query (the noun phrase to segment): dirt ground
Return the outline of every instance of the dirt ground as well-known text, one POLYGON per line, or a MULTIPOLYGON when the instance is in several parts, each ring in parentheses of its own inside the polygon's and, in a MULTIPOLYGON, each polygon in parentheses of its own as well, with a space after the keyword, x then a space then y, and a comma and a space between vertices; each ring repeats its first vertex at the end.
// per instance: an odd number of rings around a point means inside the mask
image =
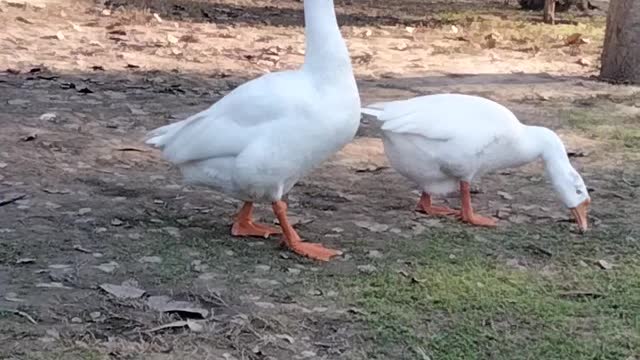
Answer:
MULTIPOLYGON (((179 174, 140 141, 145 131, 202 110, 248 79, 270 71, 292 68, 303 62, 302 2, 293 0, 145 1, 113 0, 105 3, 59 0, 23 4, 19 1, 0 1, 0 173, 0 359, 361 359, 382 358, 413 359, 474 358, 447 354, 433 343, 454 318, 437 313, 423 323, 403 326, 429 339, 397 341, 374 314, 377 304, 362 301, 368 293, 358 287, 382 276, 414 279, 422 267, 452 260, 468 246, 496 266, 518 266, 537 274, 558 274, 582 266, 594 272, 613 272, 602 284, 633 274, 625 284, 638 289, 640 236, 638 190, 640 183, 640 87, 603 84, 595 80, 605 21, 601 10, 589 17, 576 13, 561 15, 562 23, 553 27, 538 23, 539 14, 522 12, 502 1, 337 1, 339 20, 350 48, 364 103, 441 92, 463 92, 487 96, 510 107, 525 123, 549 126, 560 133, 593 194, 592 232, 579 236, 545 180, 540 163, 491 175, 476 184, 474 203, 479 212, 498 216, 500 227, 495 230, 472 229, 453 220, 427 217, 412 212, 418 194, 409 182, 387 167, 376 127, 365 119, 355 141, 295 187, 287 201, 302 238, 344 250, 345 256, 327 264, 314 263, 279 249, 277 239, 233 239, 228 228, 240 202, 205 189, 182 186, 179 174), (577 44, 564 44, 573 33, 583 34, 577 44), (431 255, 422 259, 416 249, 431 255)), ((629 343, 613 356, 589 358, 638 359, 637 338, 630 334, 629 343)), ((622 308, 640 310, 640 296, 632 295, 622 308)), ((258 210, 263 221, 274 221, 266 205, 258 210)), ((622 324, 617 330, 640 331, 637 325, 622 324)), ((475 358, 503 358, 486 351, 475 358)))

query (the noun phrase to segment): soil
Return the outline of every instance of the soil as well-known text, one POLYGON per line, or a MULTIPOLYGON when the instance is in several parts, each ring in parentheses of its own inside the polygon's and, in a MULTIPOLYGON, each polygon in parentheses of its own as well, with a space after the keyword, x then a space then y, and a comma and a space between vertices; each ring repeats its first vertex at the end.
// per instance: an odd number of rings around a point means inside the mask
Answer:
MULTIPOLYGON (((455 221, 427 218, 412 211, 418 196, 412 184, 387 167, 376 126, 365 118, 355 141, 297 185, 288 197, 290 212, 302 237, 345 251, 345 255, 327 264, 314 263, 281 250, 276 239, 234 239, 228 229, 240 202, 213 191, 181 185, 180 174, 140 141, 146 131, 205 109, 244 81, 269 71, 294 68, 304 59, 301 1, 109 1, 105 4, 59 0, 20 5, 20 1, 0 2, 0 90, 0 200, 0 257, 0 358, 303 359, 366 359, 372 336, 348 300, 328 285, 334 277, 363 276, 373 249, 387 255, 398 251, 394 242, 423 242, 432 227, 458 226, 455 221), (185 302, 179 311, 160 312, 152 306, 158 295, 185 302), (126 285, 125 294, 108 293, 101 284, 126 285), (190 319, 162 330, 157 326, 190 319), (131 287, 146 291, 142 296, 131 287)), ((579 155, 571 159, 594 191, 594 230, 616 223, 617 208, 637 215, 640 207, 633 199, 640 176, 636 154, 575 130, 559 116, 561 110, 578 106, 599 107, 601 101, 617 100, 620 111, 637 111, 637 88, 608 85, 594 80, 601 43, 591 42, 579 50, 563 47, 561 38, 537 49, 519 40, 505 39, 496 47, 487 46, 485 37, 495 24, 513 15, 536 22, 537 14, 518 12, 516 4, 505 6, 502 1, 337 1, 340 20, 350 48, 364 103, 441 92, 463 92, 487 96, 508 106, 526 123, 550 126, 560 132, 569 150, 579 155), (441 15, 468 12, 467 20, 441 15)), ((475 206, 479 212, 493 214, 502 209, 500 227, 525 222, 541 227, 570 218, 545 183, 540 163, 489 176, 476 185, 475 206)), ((262 220, 274 222, 267 205, 257 209, 262 220)), ((531 43, 546 43, 545 38, 532 36, 531 43)), ((561 229, 574 236, 568 221, 561 229)))

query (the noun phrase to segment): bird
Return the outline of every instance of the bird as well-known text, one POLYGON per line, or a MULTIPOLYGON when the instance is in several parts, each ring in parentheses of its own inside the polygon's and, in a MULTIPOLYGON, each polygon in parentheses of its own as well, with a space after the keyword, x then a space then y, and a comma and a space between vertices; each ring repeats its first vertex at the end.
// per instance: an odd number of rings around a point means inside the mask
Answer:
POLYGON ((565 206, 570 210, 581 232, 588 230, 588 215, 591 199, 583 179, 570 163, 564 144, 556 133, 545 127, 523 125, 507 107, 483 97, 461 94, 434 94, 402 100, 376 103, 362 107, 362 113, 375 117, 381 124, 384 151, 392 167, 402 175, 419 185, 422 193, 416 209, 426 214, 446 216, 455 215, 467 223, 479 226, 494 227, 497 223, 495 219, 477 214, 473 211, 469 183, 485 174, 502 169, 518 167, 539 159, 544 162, 545 170, 553 188, 565 206), (452 193, 460 191, 461 210, 432 205, 432 196, 452 193))
POLYGON ((282 234, 282 243, 295 253, 316 260, 327 261, 342 252, 325 247, 321 244, 302 241, 287 217, 287 205, 283 198, 301 178, 330 157, 353 139, 360 124, 360 96, 353 72, 350 56, 337 22, 333 0, 304 0, 305 38, 306 44, 304 62, 298 69, 269 73, 242 84, 208 108, 183 120, 147 132, 146 143, 161 149, 163 157, 180 170, 186 184, 204 186, 228 195, 244 202, 234 221, 231 230, 232 236, 256 236, 265 237, 282 234), (280 229, 255 222, 252 215, 255 202, 269 202, 279 223, 280 229))

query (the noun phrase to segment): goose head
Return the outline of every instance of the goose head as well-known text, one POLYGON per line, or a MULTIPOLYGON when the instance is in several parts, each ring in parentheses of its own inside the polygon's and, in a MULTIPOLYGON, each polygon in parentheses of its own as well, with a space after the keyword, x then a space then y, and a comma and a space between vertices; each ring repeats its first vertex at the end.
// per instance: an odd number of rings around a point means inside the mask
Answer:
POLYGON ((552 186, 566 207, 569 208, 577 224, 580 231, 584 232, 588 230, 588 213, 591 201, 587 188, 582 178, 576 170, 570 164, 558 168, 548 169, 548 174, 551 180, 552 186))

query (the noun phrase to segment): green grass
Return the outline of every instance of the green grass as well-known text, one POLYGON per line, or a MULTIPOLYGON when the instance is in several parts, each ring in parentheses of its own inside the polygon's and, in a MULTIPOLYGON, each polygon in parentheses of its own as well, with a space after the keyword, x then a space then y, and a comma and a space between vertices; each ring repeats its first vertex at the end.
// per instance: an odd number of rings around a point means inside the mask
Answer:
POLYGON ((376 348, 371 350, 371 358, 418 358, 424 353, 434 359, 625 359, 640 352, 640 267, 634 259, 620 262, 616 268, 606 271, 594 266, 566 265, 547 271, 536 265, 522 269, 508 266, 500 257, 487 255, 491 251, 479 251, 478 246, 471 241, 467 249, 460 250, 462 243, 451 237, 457 234, 443 233, 429 235, 431 239, 421 251, 412 251, 416 265, 408 277, 388 268, 374 276, 346 280, 343 289, 364 312, 362 319, 371 330, 376 348))
POLYGON ((559 117, 571 127, 599 140, 603 140, 626 149, 635 150, 640 149, 640 124, 638 123, 637 116, 618 112, 613 104, 608 102, 604 103, 596 104, 587 108, 572 107, 571 109, 561 111, 559 117))

